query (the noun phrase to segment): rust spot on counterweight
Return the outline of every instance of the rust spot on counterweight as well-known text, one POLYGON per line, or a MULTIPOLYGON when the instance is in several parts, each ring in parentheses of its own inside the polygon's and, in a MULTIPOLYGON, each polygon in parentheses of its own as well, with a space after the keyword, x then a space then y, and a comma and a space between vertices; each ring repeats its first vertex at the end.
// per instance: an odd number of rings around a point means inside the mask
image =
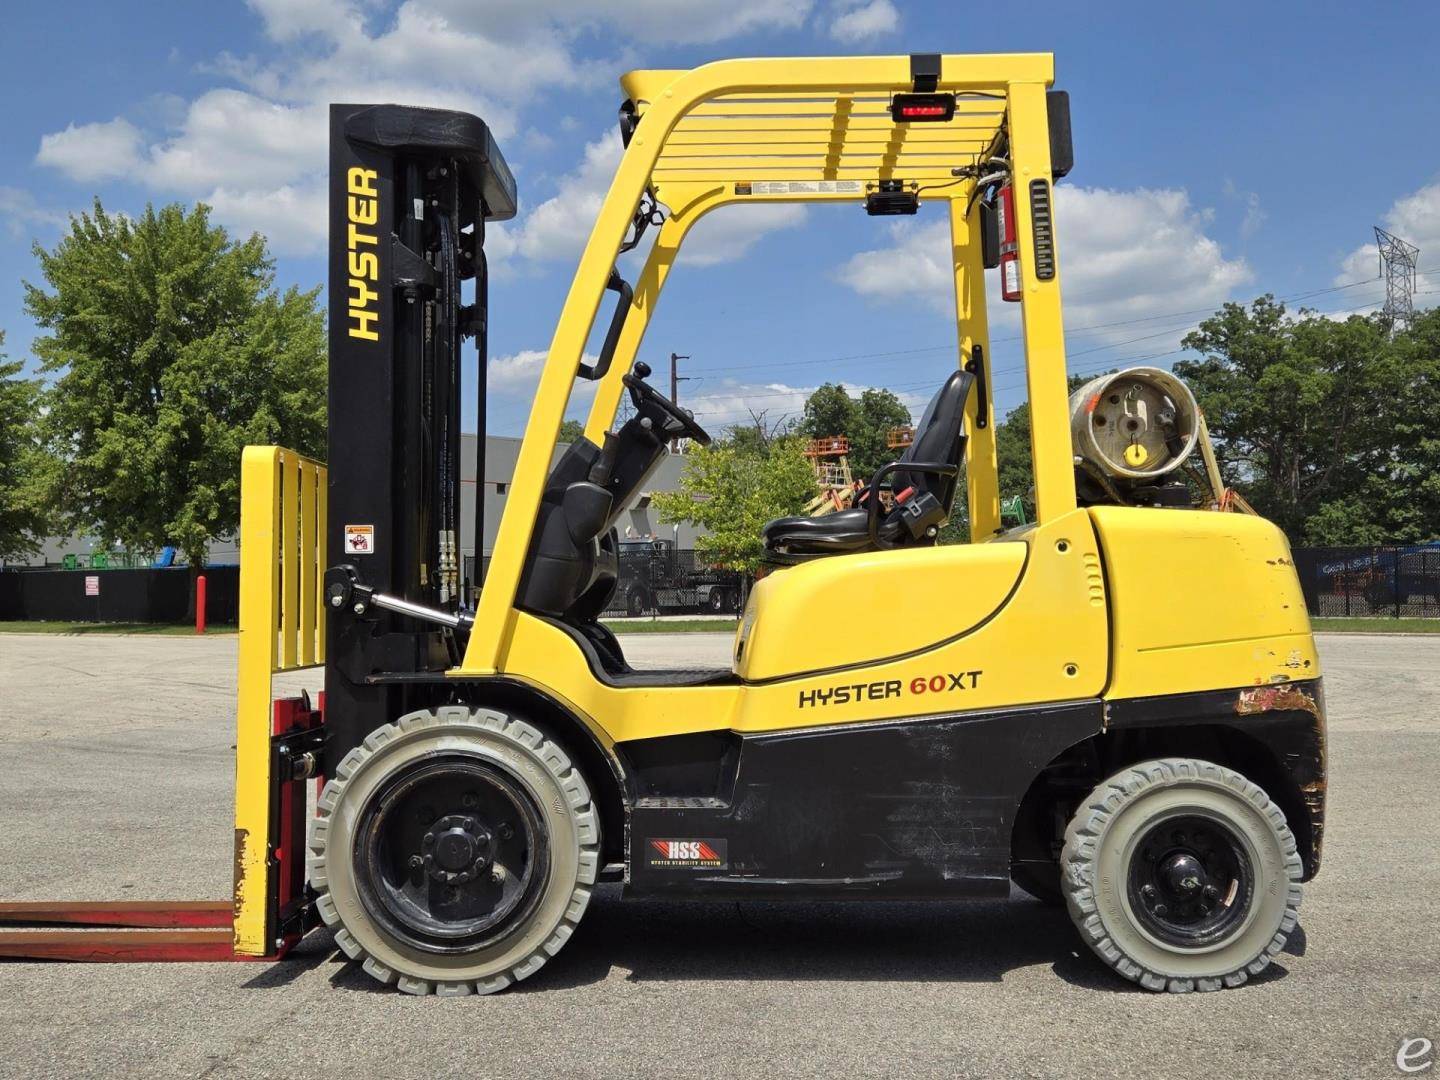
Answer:
POLYGON ((1244 690, 1239 693, 1235 709, 1236 715, 1247 716, 1274 711, 1302 711, 1318 717, 1319 711, 1315 698, 1306 690, 1292 686, 1268 686, 1244 690))

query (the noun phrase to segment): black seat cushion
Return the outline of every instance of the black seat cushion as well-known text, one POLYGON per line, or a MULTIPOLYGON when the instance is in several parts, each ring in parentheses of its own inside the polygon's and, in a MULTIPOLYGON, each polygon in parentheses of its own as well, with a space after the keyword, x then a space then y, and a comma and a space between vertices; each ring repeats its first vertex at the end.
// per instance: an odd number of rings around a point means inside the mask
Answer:
MULTIPOLYGON (((818 517, 795 516, 772 520, 761 530, 767 552, 779 556, 815 556, 872 550, 868 527, 868 511, 862 506, 818 517)), ((914 439, 898 461, 952 464, 959 467, 965 442, 963 431, 964 407, 974 376, 961 370, 951 374, 932 398, 917 425, 914 439)), ((908 489, 933 496, 948 516, 956 493, 957 478, 897 469, 891 476, 891 489, 899 493, 908 489)), ((880 521, 879 535, 888 546, 900 545, 912 539, 894 510, 880 521)))
MULTIPOLYGON (((819 517, 795 516, 773 520, 763 527, 762 536, 766 550, 780 554, 833 554, 866 550, 871 546, 868 529, 868 511, 863 508, 852 508, 819 517)), ((894 542, 900 531, 899 522, 882 521, 880 530, 881 536, 888 541, 894 542)))

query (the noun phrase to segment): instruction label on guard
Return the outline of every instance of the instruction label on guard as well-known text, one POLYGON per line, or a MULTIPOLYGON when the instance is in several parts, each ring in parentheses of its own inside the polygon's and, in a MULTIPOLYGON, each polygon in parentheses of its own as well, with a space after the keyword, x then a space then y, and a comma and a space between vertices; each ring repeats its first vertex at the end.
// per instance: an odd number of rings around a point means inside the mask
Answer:
POLYGON ((810 194, 861 194, 864 189, 863 182, 852 180, 837 180, 833 181, 756 181, 736 184, 736 194, 771 195, 810 194))
POLYGON ((727 840, 709 837, 709 839, 648 839, 646 845, 647 867, 657 869, 724 869, 727 865, 727 840))
POLYGON ((370 524, 363 525, 347 524, 344 528, 344 550, 347 555, 366 555, 374 553, 375 526, 370 524))

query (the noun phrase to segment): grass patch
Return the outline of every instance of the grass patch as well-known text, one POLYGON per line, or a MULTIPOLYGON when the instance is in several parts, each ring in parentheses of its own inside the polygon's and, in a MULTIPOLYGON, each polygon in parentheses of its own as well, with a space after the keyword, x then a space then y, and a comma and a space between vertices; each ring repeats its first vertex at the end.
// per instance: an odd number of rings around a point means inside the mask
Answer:
POLYGON ((699 633, 703 632, 733 634, 738 626, 738 619, 697 619, 643 620, 637 619, 608 621, 603 624, 617 635, 641 633, 699 633))
MULTIPOLYGON (((72 622, 62 621, 0 621, 0 633, 52 634, 69 635, 98 634, 116 634, 162 636, 195 636, 194 624, 112 623, 72 622)), ((235 634, 238 628, 232 625, 212 625, 207 627, 206 634, 235 634)))
POLYGON ((1311 618, 1313 630, 1320 632, 1433 634, 1440 634, 1440 618, 1407 618, 1382 617, 1356 618, 1311 618))

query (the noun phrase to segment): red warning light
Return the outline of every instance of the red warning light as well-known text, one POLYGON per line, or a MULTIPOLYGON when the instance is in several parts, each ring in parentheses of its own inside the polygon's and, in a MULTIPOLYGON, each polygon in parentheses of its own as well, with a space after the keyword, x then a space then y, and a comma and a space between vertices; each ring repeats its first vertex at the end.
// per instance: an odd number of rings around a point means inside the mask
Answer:
POLYGON ((903 93, 894 95, 891 101, 891 110, 892 120, 897 123, 916 122, 946 122, 954 117, 956 109, 956 100, 954 94, 942 93, 903 93))

